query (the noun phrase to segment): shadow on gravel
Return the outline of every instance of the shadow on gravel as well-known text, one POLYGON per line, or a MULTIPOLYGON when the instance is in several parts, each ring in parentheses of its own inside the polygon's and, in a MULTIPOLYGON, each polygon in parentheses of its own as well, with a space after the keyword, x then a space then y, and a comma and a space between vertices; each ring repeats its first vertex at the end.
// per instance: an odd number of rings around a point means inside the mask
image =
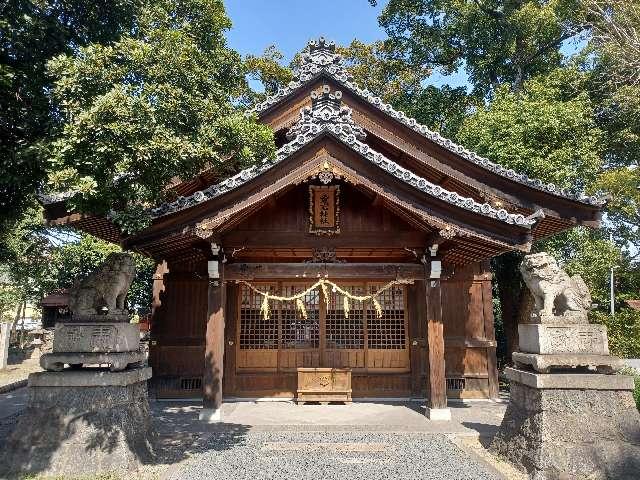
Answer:
POLYGON ((196 453, 204 452, 209 450, 220 451, 232 448, 238 445, 243 445, 250 427, 246 425, 225 423, 221 424, 206 424, 198 420, 199 408, 179 402, 150 402, 152 406, 153 423, 157 433, 157 456, 155 464, 168 466, 179 462, 196 453))
POLYGON ((115 462, 110 466, 108 460, 99 467, 101 471, 114 473, 109 478, 129 478, 140 466, 158 471, 179 463, 194 454, 209 451, 221 451, 244 444, 249 426, 234 424, 207 425, 198 420, 199 407, 149 402, 153 427, 152 444, 143 444, 136 433, 150 427, 141 422, 139 416, 125 408, 107 417, 96 414, 61 415, 54 409, 43 411, 31 408, 10 416, 0 419, 0 479, 23 479, 25 474, 33 476, 59 474, 51 471, 54 456, 56 468, 77 472, 80 476, 95 477, 84 473, 90 468, 80 463, 73 450, 83 448, 89 451, 98 451, 112 455, 115 462), (82 436, 83 443, 67 441, 79 430, 87 430, 90 434, 82 436), (130 472, 120 472, 119 466, 124 455, 130 465, 130 472), (124 428, 114 428, 114 424, 127 426, 124 428), (6 457, 12 451, 11 459, 6 457), (60 422, 52 421, 52 416, 60 422), (26 422, 31 425, 25 429, 26 422))

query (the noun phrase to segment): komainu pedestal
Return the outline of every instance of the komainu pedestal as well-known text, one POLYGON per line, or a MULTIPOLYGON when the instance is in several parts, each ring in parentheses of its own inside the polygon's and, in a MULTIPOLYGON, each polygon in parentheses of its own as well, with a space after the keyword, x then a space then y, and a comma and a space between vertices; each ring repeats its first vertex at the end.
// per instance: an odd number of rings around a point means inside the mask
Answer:
POLYGON ((154 437, 149 410, 146 381, 151 377, 151 369, 147 367, 120 372, 86 369, 66 373, 42 372, 31 374, 29 381, 28 407, 5 444, 0 459, 0 478, 17 477, 27 474, 37 474, 47 476, 88 476, 104 472, 130 473, 136 471, 144 464, 150 463, 154 460, 153 441, 154 437))
POLYGON ((640 417, 632 395, 633 377, 614 375, 561 373, 543 374, 508 368, 505 372, 510 381, 510 402, 499 430, 491 445, 493 451, 528 472, 532 480, 637 480, 640 476, 640 417))
POLYGON ((125 253, 111 253, 100 268, 83 279, 78 279, 70 291, 71 322, 57 324, 53 342, 53 352, 41 355, 40 364, 47 371, 30 374, 28 406, 0 453, 0 478, 9 475, 20 478, 26 474, 72 477, 87 476, 111 472, 131 476, 141 465, 152 461, 154 436, 149 410, 146 381, 151 377, 151 369, 144 366, 144 354, 140 351, 138 326, 128 323, 129 314, 125 307, 125 297, 135 274, 133 258, 125 253))
POLYGON ((519 324, 519 351, 513 353, 514 368, 506 368, 505 373, 510 382, 510 399, 505 416, 491 447, 494 451, 528 472, 533 480, 602 480, 607 479, 630 480, 640 479, 640 418, 632 394, 634 383, 632 377, 614 374, 623 366, 621 359, 609 355, 607 335, 605 326, 589 324, 587 316, 591 301, 588 289, 579 276, 569 277, 557 264, 554 258, 544 252, 526 256, 520 268, 524 281, 535 298, 535 306, 528 323, 519 324))

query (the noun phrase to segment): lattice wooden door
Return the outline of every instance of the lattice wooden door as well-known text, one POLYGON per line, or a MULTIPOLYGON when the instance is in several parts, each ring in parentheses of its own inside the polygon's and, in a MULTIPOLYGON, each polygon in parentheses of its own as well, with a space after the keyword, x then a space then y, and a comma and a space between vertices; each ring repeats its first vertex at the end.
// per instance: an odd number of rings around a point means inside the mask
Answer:
MULTIPOLYGON (((410 370, 407 329, 406 292, 404 286, 396 286, 384 292, 380 297, 382 317, 378 318, 372 302, 349 301, 349 315, 345 315, 343 295, 330 291, 327 305, 318 289, 308 292, 303 299, 307 316, 303 317, 294 302, 271 302, 271 319, 263 319, 260 312, 261 297, 243 285, 240 290, 237 368, 243 371, 294 371, 299 367, 320 367, 351 368, 355 371, 382 372, 406 372, 410 370)), ((284 296, 291 296, 308 289, 309 283, 285 282, 255 285, 260 289, 284 296)), ((382 285, 377 283, 354 283, 342 286, 353 295, 363 295, 367 292, 374 292, 382 285)))

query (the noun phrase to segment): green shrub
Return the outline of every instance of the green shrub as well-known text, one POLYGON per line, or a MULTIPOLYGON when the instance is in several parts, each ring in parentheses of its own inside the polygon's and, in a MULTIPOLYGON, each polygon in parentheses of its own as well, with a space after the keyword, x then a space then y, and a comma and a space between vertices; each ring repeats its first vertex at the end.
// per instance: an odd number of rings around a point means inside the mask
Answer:
POLYGON ((592 323, 598 323, 607 326, 610 351, 614 355, 624 358, 640 358, 640 311, 632 309, 626 308, 617 312, 614 316, 598 311, 594 311, 590 313, 590 319, 592 323))
POLYGON ((637 408, 640 412, 640 375, 635 374, 637 375, 634 375, 635 381, 635 388, 633 393, 637 408))

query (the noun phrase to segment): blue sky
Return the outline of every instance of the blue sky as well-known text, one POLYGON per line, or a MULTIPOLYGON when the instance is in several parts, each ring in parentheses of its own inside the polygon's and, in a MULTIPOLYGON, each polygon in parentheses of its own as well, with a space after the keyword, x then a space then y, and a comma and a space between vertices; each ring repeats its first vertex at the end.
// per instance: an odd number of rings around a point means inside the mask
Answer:
MULTIPOLYGON (((367 43, 385 38, 386 34, 378 24, 377 18, 388 0, 379 0, 377 7, 372 7, 367 0, 324 0, 320 2, 305 0, 225 0, 226 10, 234 25, 228 35, 229 45, 243 55, 250 54, 259 55, 270 45, 276 45, 285 56, 285 63, 289 62, 295 53, 302 49, 310 39, 322 36, 339 44, 347 45, 356 38, 367 43)), ((444 77, 435 72, 428 82, 437 85, 448 83, 453 86, 466 85, 466 75, 462 72, 448 77, 444 77)))
MULTIPOLYGON (((285 56, 284 61, 287 65, 294 54, 303 48, 310 39, 322 36, 339 44, 346 45, 356 38, 367 43, 386 38, 385 32, 378 24, 377 17, 389 0, 378 0, 376 7, 372 7, 367 0, 325 0, 321 2, 306 0, 224 0, 227 12, 233 23, 233 27, 228 34, 229 45, 244 55, 248 54, 261 55, 269 45, 275 45, 285 56)), ((465 72, 461 70, 452 75, 446 77, 435 71, 425 83, 440 86, 448 84, 454 87, 469 86, 465 72)), ((585 43, 569 41, 564 42, 562 50, 565 55, 569 55, 581 49, 585 43)), ((252 83, 254 89, 259 85, 252 83)))

